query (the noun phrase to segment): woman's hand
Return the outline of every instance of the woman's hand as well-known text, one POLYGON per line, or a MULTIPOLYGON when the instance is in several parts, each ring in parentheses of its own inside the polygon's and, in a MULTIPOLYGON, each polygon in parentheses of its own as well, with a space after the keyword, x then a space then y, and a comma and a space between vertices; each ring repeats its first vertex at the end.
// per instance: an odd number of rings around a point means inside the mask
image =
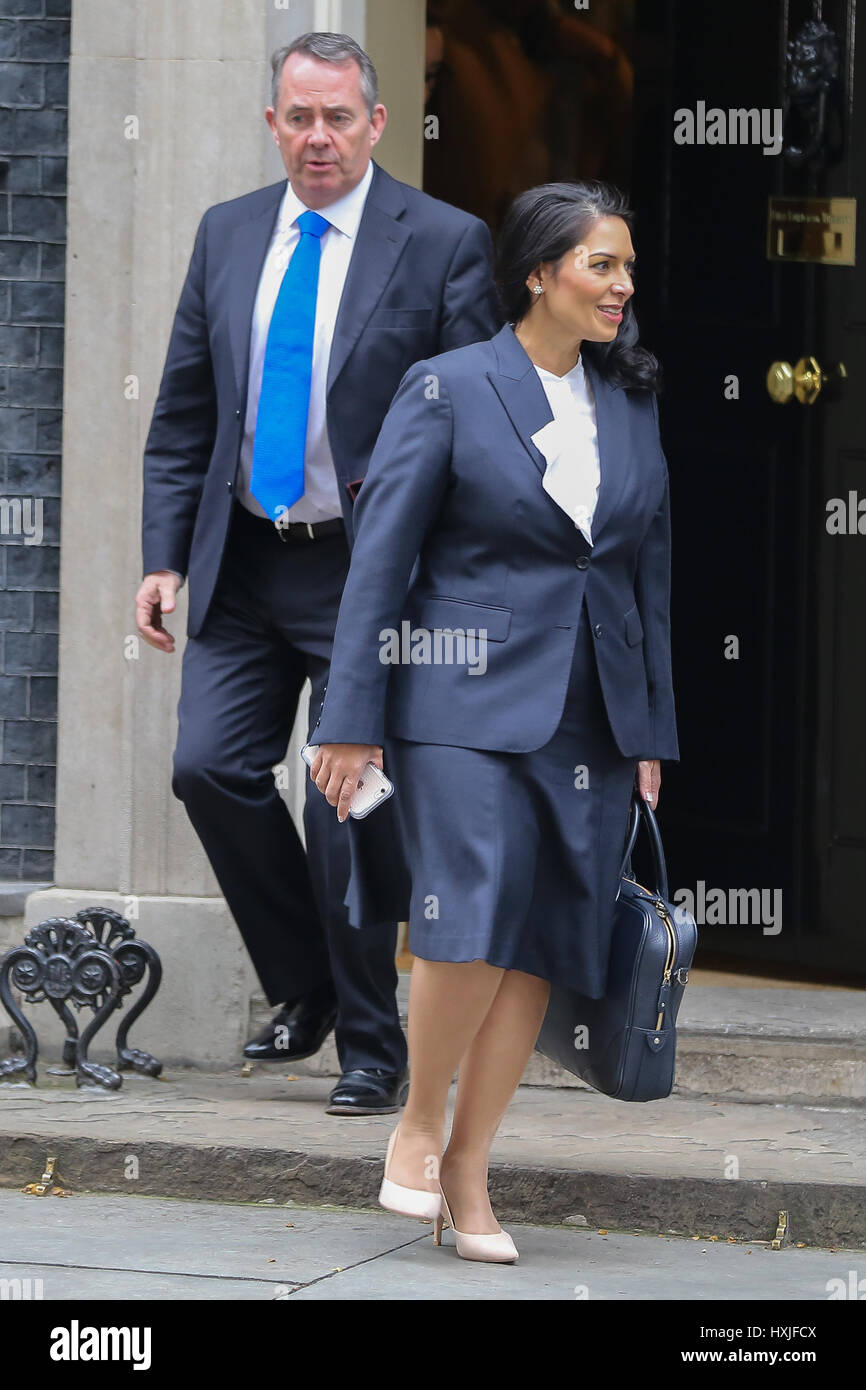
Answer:
POLYGON ((653 811, 657 810, 661 777, 659 760, 638 761, 635 782, 636 788, 644 799, 649 802, 650 806, 653 811))
POLYGON ((337 819, 342 823, 347 819, 350 802, 366 765, 371 762, 382 771, 383 767, 383 751, 381 747, 343 743, 321 744, 317 755, 310 767, 310 776, 329 803, 337 808, 337 819))

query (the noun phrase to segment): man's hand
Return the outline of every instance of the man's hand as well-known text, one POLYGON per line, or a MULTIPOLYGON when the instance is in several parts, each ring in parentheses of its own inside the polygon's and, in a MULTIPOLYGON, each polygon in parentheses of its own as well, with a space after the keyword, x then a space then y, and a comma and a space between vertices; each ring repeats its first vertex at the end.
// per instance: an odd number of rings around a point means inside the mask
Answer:
POLYGON ((635 785, 640 794, 649 804, 653 811, 657 810, 661 777, 659 760, 638 761, 635 785))
POLYGON ((342 823, 347 819, 350 802, 366 765, 371 762, 382 771, 383 767, 383 751, 380 747, 340 743, 322 744, 310 768, 310 776, 329 803, 337 808, 337 819, 342 823))
POLYGON ((174 611, 176 594, 183 581, 175 574, 164 570, 145 575, 136 596, 136 620, 138 631, 148 644, 160 650, 170 653, 175 649, 174 637, 162 626, 162 616, 174 611))

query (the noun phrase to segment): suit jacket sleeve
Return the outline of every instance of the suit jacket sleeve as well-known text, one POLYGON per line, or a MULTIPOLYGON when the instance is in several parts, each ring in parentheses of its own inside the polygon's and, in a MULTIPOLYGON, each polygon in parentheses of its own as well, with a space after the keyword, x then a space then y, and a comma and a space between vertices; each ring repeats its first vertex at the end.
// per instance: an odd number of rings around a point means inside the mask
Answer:
MULTIPOLYGON (((649 706, 654 756, 674 761, 679 760, 672 678, 670 629, 671 543, 669 480, 667 463, 659 442, 665 477, 664 495, 639 551, 636 576, 635 591, 645 636, 644 648, 647 667, 649 706)), ((658 430, 658 408, 655 394, 651 393, 653 415, 658 430)))
POLYGON ((493 278, 491 237, 486 224, 476 219, 467 229, 458 243, 449 266, 444 288, 438 351, 443 352, 493 337, 503 325, 493 278))
POLYGON ((216 435, 217 406, 204 297, 206 214, 199 225, 191 260, 176 312, 160 386, 144 453, 144 481, 142 523, 143 573, 164 569, 186 574, 195 519, 216 435))
POLYGON ((398 630, 412 571, 427 531, 439 510, 451 468, 452 408, 445 387, 428 362, 421 361, 406 372, 383 423, 355 509, 355 545, 338 617, 326 696, 313 743, 345 742, 382 746, 385 732, 385 705, 390 666, 380 661, 384 629, 398 630))

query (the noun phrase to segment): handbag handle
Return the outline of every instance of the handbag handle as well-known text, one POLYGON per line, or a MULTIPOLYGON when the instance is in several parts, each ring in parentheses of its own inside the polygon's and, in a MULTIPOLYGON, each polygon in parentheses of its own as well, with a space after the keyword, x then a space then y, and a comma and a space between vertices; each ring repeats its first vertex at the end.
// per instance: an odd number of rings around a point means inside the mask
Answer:
POLYGON ((652 809, 639 792, 635 791, 632 797, 628 836, 619 877, 625 876, 626 868, 630 869, 631 855, 636 842, 642 819, 649 836, 653 863, 655 890, 656 896, 668 901, 668 879, 665 859, 661 837, 657 822, 652 809))

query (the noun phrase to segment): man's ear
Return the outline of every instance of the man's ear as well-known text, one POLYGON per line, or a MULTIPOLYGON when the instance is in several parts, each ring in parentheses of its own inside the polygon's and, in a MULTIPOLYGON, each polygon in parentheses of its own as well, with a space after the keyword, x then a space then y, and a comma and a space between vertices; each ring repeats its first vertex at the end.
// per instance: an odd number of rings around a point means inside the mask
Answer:
POLYGON ((382 103, 378 103, 374 108, 371 118, 372 131, 371 132, 371 147, 374 147, 379 142, 387 124, 388 116, 386 108, 382 103))

